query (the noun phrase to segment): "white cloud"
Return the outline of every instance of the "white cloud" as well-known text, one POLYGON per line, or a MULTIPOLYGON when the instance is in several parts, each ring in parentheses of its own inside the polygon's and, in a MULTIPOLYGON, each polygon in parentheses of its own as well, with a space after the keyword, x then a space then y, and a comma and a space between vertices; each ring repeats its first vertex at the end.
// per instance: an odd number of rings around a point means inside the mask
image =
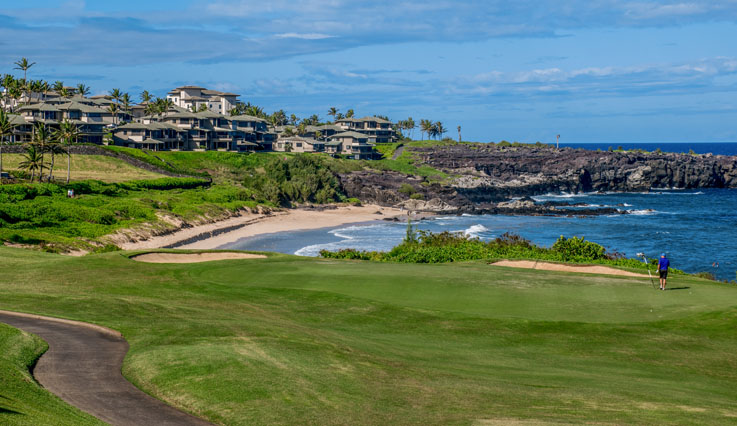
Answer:
POLYGON ((293 38, 307 40, 319 40, 331 38, 336 37, 331 35, 326 34, 314 33, 296 33, 290 32, 292 33, 283 33, 274 35, 277 38, 293 38))

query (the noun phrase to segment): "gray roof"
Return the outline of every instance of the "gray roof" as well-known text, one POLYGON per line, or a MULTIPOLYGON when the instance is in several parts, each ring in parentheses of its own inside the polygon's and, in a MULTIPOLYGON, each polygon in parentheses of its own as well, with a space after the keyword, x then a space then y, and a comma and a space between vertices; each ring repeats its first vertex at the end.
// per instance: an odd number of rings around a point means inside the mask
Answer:
POLYGON ((246 121, 265 122, 267 121, 261 118, 249 115, 243 114, 245 115, 242 115, 227 117, 226 118, 232 121, 246 121))
POLYGON ((325 142, 315 140, 315 139, 311 138, 307 138, 299 136, 288 136, 290 137, 281 138, 280 141, 287 142, 302 142, 310 144, 321 144, 325 142))
POLYGON ((331 138, 348 138, 348 137, 356 139, 368 139, 368 136, 364 134, 353 131, 346 131, 348 132, 344 132, 333 135, 331 138))
POLYGON ((9 120, 11 126, 17 126, 21 125, 28 124, 24 118, 19 115, 13 114, 8 114, 9 120))
POLYGON ((378 117, 372 116, 366 116, 355 121, 367 122, 365 121, 374 121, 378 123, 392 124, 392 122, 378 117))
POLYGON ((115 131, 122 130, 152 130, 152 128, 148 125, 140 123, 134 122, 130 123, 128 123, 117 127, 115 131))
POLYGON ((110 111, 99 107, 88 105, 76 101, 72 101, 67 103, 57 105, 58 110, 77 110, 86 113, 105 113, 110 111))
POLYGON ((198 116, 193 113, 189 112, 185 112, 183 111, 184 112, 167 113, 164 117, 164 119, 173 118, 198 118, 198 116))
POLYGON ((207 119, 212 118, 216 118, 229 119, 229 118, 221 114, 214 112, 210 110, 206 110, 201 112, 197 112, 196 114, 199 118, 203 118, 207 119))

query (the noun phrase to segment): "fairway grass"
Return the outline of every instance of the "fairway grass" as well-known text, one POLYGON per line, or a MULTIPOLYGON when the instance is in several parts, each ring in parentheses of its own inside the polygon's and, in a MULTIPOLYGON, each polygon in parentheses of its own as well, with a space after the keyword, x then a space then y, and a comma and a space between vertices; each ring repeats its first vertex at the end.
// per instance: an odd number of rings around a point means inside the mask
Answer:
MULTIPOLYGON (((127 258, 132 253, 109 253, 78 258, 0 247, 3 269, 0 279, 0 308, 93 322, 121 331, 132 346, 123 367, 124 375, 143 390, 197 415, 222 424, 499 424, 518 421, 522 424, 571 423, 624 424, 737 424, 737 288, 682 275, 668 281, 672 291, 655 292, 647 278, 605 276, 496 267, 480 262, 428 265, 328 260, 269 254, 267 259, 230 260, 190 264, 145 264, 127 258)), ((22 370, 22 365, 1 364, 0 372, 22 370)), ((0 327, 0 346, 8 343, 8 333, 0 327)), ((58 412, 69 423, 73 414, 58 412)), ((0 411, 0 424, 10 415, 0 411)))
MULTIPOLYGON (((71 180, 75 181, 82 180, 97 180, 112 183, 123 182, 133 180, 153 179, 165 177, 164 175, 138 168, 119 159, 100 155, 84 155, 72 154, 71 180)), ((57 156, 53 174, 56 181, 66 182, 68 164, 66 156, 57 156)), ((22 154, 3 154, 3 167, 4 171, 19 169, 18 165, 23 159, 22 154)), ((45 175, 49 172, 45 171, 45 175)))

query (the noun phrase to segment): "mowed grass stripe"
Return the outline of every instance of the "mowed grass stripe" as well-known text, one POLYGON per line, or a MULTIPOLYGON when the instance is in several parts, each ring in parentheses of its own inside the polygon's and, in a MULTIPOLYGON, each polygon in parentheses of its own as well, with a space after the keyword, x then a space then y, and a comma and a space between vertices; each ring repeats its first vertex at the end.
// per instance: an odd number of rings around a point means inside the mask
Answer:
POLYGON ((1 307, 95 322, 122 331, 131 344, 123 374, 146 391, 212 420, 227 424, 470 424, 476 422, 522 420, 577 423, 681 424, 728 423, 735 420, 737 353, 735 288, 681 276, 672 285, 689 289, 666 292, 653 291, 646 279, 535 271, 510 270, 480 263, 429 265, 329 261, 277 255, 261 260, 242 260, 189 264, 142 264, 115 253, 73 259, 0 247, 8 272, 0 277, 1 307))
MULTIPOLYGON (((139 168, 125 162, 119 159, 101 155, 91 155, 71 154, 71 180, 97 180, 114 183, 133 180, 154 179, 164 177, 164 175, 139 168)), ((66 156, 60 155, 55 158, 53 175, 57 181, 66 181, 68 161, 66 156)), ((3 155, 3 171, 19 170, 19 163, 23 161, 23 154, 7 154, 3 155)), ((48 171, 43 172, 46 176, 48 171)))

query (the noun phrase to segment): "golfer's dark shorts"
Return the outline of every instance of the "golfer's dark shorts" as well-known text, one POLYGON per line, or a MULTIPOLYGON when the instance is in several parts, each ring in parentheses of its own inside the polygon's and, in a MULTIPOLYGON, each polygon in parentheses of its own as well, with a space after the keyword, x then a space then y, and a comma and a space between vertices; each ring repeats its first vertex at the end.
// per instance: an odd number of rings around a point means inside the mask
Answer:
POLYGON ((668 272, 667 268, 666 270, 661 270, 659 271, 659 275, 661 279, 667 279, 668 272))

